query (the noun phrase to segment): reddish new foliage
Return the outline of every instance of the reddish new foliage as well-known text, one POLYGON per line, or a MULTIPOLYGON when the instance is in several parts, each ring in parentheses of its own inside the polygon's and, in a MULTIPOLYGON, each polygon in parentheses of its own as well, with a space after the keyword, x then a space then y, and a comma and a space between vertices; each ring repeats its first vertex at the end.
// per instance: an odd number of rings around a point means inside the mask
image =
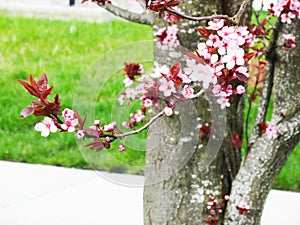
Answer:
POLYGON ((48 99, 49 94, 52 92, 53 86, 52 87, 48 87, 48 80, 46 74, 42 74, 37 82, 33 79, 32 75, 30 75, 30 81, 29 83, 21 80, 18 80, 19 83, 24 86, 25 89, 32 95, 38 98, 38 100, 34 100, 31 104, 23 109, 21 113, 21 117, 22 119, 32 114, 32 113, 36 116, 43 116, 54 117, 60 113, 60 100, 58 94, 54 97, 54 101, 50 102, 48 99))
POLYGON ((129 63, 125 63, 125 67, 124 70, 127 76, 130 80, 135 80, 135 76, 140 76, 143 70, 143 69, 142 65, 138 64, 139 63, 130 62, 129 63))
POLYGON ((199 138, 209 137, 211 130, 211 129, 210 125, 206 124, 202 124, 201 129, 200 127, 200 131, 199 138))
MULTIPOLYGON (((150 10, 154 11, 159 13, 159 17, 163 19, 164 13, 167 7, 172 7, 176 6, 181 3, 180 2, 179 0, 157 0, 155 1, 151 1, 149 5, 147 4, 147 9, 150 10)), ((173 21, 179 20, 179 18, 178 18, 173 21)), ((148 3, 149 1, 146 2, 148 3)))
POLYGON ((239 139, 239 135, 238 134, 234 134, 232 139, 228 139, 228 142, 231 143, 232 148, 233 147, 241 148, 242 144, 243 144, 242 140, 239 139))

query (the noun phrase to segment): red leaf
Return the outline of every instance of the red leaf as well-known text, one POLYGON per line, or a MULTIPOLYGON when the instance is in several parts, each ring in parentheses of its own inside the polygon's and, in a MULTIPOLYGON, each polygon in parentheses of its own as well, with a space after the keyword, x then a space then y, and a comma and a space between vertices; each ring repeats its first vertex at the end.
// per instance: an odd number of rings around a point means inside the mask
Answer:
POLYGON ((181 69, 181 65, 179 62, 175 64, 171 67, 170 71, 171 75, 175 78, 177 77, 181 69))
POLYGON ((267 126, 265 122, 264 121, 259 125, 259 129, 263 131, 265 131, 267 128, 267 126))
POLYGON ((236 72, 236 73, 238 80, 240 80, 242 82, 246 83, 248 81, 248 77, 245 75, 241 73, 236 72))
POLYGON ((199 63, 204 64, 205 64, 205 60, 197 54, 197 51, 196 54, 191 52, 187 52, 185 53, 188 58, 191 59, 192 59, 199 63))
POLYGON ((211 32, 212 31, 210 31, 205 28, 199 28, 197 29, 199 33, 203 36, 207 38, 210 36, 211 32))
POLYGON ((47 90, 48 86, 48 81, 47 77, 45 73, 43 73, 40 77, 37 83, 40 89, 43 90, 47 90))
POLYGON ((28 83, 24 81, 20 80, 18 80, 19 83, 24 86, 25 89, 32 95, 39 98, 39 96, 35 89, 28 83))
POLYGON ((245 53, 244 58, 245 62, 247 62, 251 59, 255 57, 257 53, 255 52, 251 52, 246 54, 245 53))
POLYGON ((173 7, 178 5, 179 3, 180 5, 180 1, 179 0, 176 0, 168 2, 166 4, 167 7, 173 7))
POLYGON ((34 104, 31 104, 29 105, 22 110, 20 114, 21 118, 23 119, 30 115, 34 112, 34 104))

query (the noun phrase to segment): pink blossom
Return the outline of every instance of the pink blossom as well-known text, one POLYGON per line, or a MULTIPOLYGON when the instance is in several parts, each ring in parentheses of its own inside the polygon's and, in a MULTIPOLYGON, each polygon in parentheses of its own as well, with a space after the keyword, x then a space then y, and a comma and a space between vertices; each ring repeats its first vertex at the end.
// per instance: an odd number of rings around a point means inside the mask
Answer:
POLYGON ((210 47, 218 47, 220 44, 220 39, 218 35, 211 34, 206 42, 206 45, 210 47))
POLYGON ((284 37, 285 41, 283 45, 284 50, 288 50, 292 48, 296 48, 296 39, 294 35, 292 34, 283 34, 283 39, 284 37))
POLYGON ((245 89, 244 86, 240 85, 238 85, 236 89, 236 93, 238 94, 242 94, 245 93, 245 89))
POLYGON ((130 99, 134 99, 135 98, 137 93, 135 89, 131 88, 127 88, 125 92, 126 96, 126 98, 130 99))
POLYGON ((155 65, 154 69, 154 73, 149 75, 154 78, 160 78, 162 75, 163 74, 167 75, 169 73, 170 69, 167 65, 163 65, 161 66, 155 65))
POLYGON ((62 118, 63 116, 64 120, 73 120, 74 118, 74 114, 73 110, 67 108, 65 109, 64 109, 62 113, 62 118))
POLYGON ((158 30, 155 34, 155 36, 160 40, 158 40, 162 45, 177 46, 179 45, 179 39, 178 41, 177 36, 178 28, 175 26, 170 26, 166 28, 162 28, 158 30))
POLYGON ((213 65, 211 65, 211 70, 216 78, 217 77, 218 77, 222 75, 222 71, 225 67, 223 63, 221 62, 219 62, 213 65))
POLYGON ((222 86, 217 84, 217 85, 214 86, 212 91, 215 96, 217 96, 221 93, 222 89, 222 86))
POLYGON ((116 122, 113 122, 109 124, 104 126, 103 129, 105 132, 110 132, 114 131, 114 130, 116 127, 116 122))
POLYGON ((76 138, 79 140, 82 140, 85 136, 85 134, 83 130, 78 130, 76 134, 76 138))
POLYGON ((165 107, 164 110, 165 115, 168 116, 170 116, 174 113, 173 112, 172 108, 168 107, 165 107))
POLYGON ((188 68, 186 69, 189 73, 190 74, 189 78, 193 81, 195 82, 198 81, 202 83, 203 88, 207 89, 210 85, 211 84, 216 84, 217 81, 211 70, 209 66, 198 63, 197 63, 193 60, 187 60, 187 64, 188 68))
POLYGON ((75 130, 75 128, 78 124, 78 119, 75 119, 71 120, 66 120, 61 126, 62 129, 69 132, 74 132, 75 130))
POLYGON ((220 30, 224 25, 224 21, 226 20, 222 19, 219 19, 215 21, 209 21, 208 24, 210 26, 206 27, 206 28, 210 30, 220 30))
POLYGON ((132 120, 132 122, 138 122, 143 121, 141 120, 145 118, 145 115, 143 114, 141 110, 136 110, 136 114, 132 114, 131 112, 130 117, 132 120))
POLYGON ((143 102, 143 104, 145 107, 149 107, 153 105, 153 104, 152 100, 147 98, 147 100, 146 98, 143 102))
POLYGON ((237 35, 235 32, 235 31, 234 27, 231 27, 225 26, 221 29, 223 30, 218 30, 217 33, 219 36, 223 38, 223 41, 226 41, 230 39, 236 39, 237 35))
POLYGON ((125 150, 125 147, 122 143, 121 145, 119 145, 118 149, 121 153, 122 152, 125 150))
POLYGON ((132 85, 133 81, 133 80, 128 77, 126 77, 123 81, 123 82, 125 85, 125 87, 128 87, 132 85))
POLYGON ((277 125, 275 123, 271 122, 270 121, 267 127, 265 133, 266 131, 266 134, 268 137, 270 139, 278 137, 277 129, 277 125))
POLYGON ((237 76, 236 73, 239 73, 243 75, 247 78, 249 77, 249 75, 247 67, 243 66, 241 66, 235 69, 235 76, 237 76))
POLYGON ((291 24, 292 20, 291 22, 291 19, 295 18, 295 14, 290 12, 286 13, 281 14, 281 21, 282 23, 286 23, 291 24))
POLYGON ((111 142, 110 137, 107 137, 106 135, 105 140, 108 144, 109 143, 111 142))
POLYGON ((245 61, 244 60, 244 54, 245 54, 243 49, 241 48, 230 48, 232 49, 228 50, 227 55, 223 56, 224 57, 220 60, 224 63, 226 63, 226 68, 230 69, 229 70, 233 69, 235 65, 239 65, 240 66, 244 65, 245 61))
POLYGON ((197 46, 197 51, 199 55, 203 56, 205 60, 209 60, 211 56, 211 54, 207 51, 209 50, 206 44, 204 43, 199 43, 197 46))
POLYGON ((166 79, 167 78, 162 78, 159 80, 161 84, 159 87, 159 90, 164 93, 165 96, 167 97, 171 96, 171 94, 176 92, 175 85, 174 87, 174 82, 166 79))
POLYGON ((186 99, 193 98, 194 96, 194 89, 190 87, 187 85, 185 85, 182 90, 182 94, 186 99))
POLYGON ((236 206, 236 210, 237 209, 239 210, 239 214, 242 215, 249 212, 250 208, 250 207, 247 203, 243 202, 241 202, 236 206))
POLYGON ((124 104, 125 96, 124 94, 120 94, 119 98, 118 99, 118 100, 121 106, 122 105, 124 104))
POLYGON ((219 58, 217 54, 213 54, 210 59, 210 63, 212 64, 216 64, 214 63, 218 62, 219 58))
POLYGON ((227 107, 230 107, 230 103, 228 97, 227 99, 227 95, 226 92, 222 91, 219 95, 219 99, 217 99, 217 103, 220 104, 221 109, 223 109, 227 107))
POLYGON ((52 119, 48 117, 45 117, 43 121, 36 124, 34 128, 36 129, 34 130, 41 132, 41 136, 45 137, 49 136, 50 132, 55 133, 57 130, 57 128, 52 119))
POLYGON ((94 124, 95 126, 99 126, 100 124, 100 120, 94 120, 94 124))

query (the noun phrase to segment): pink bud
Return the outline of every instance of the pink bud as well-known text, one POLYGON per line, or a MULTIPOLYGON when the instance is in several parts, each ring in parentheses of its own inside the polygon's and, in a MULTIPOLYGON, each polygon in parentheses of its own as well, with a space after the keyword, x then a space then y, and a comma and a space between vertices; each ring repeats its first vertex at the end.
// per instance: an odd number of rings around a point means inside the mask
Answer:
POLYGON ((108 137, 105 137, 106 142, 109 143, 110 141, 110 137, 106 136, 108 137))
POLYGON ((236 91, 238 94, 242 94, 245 93, 245 89, 242 85, 238 85, 236 89, 236 91))
POLYGON ((165 107, 164 110, 165 115, 167 116, 171 116, 173 114, 173 110, 169 107, 165 107))
POLYGON ((100 126, 100 120, 95 120, 94 123, 95 126, 100 126))
POLYGON ((125 146, 123 144, 119 146, 118 149, 121 153, 122 152, 125 150, 125 146))

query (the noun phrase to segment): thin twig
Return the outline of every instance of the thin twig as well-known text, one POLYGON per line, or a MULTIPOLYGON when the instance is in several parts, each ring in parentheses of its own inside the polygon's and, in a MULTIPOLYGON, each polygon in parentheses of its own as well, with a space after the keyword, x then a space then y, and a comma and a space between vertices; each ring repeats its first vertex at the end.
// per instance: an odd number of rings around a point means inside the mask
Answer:
POLYGON ((250 0, 244 0, 239 9, 237 13, 232 17, 231 17, 227 15, 219 15, 217 14, 209 16, 196 17, 190 16, 180 13, 173 9, 169 7, 166 7, 165 10, 182 18, 194 21, 204 21, 216 19, 225 19, 230 22, 234 24, 238 24, 242 15, 246 8, 246 7, 250 0))
POLYGON ((113 136, 116 138, 121 138, 132 135, 137 134, 141 132, 146 129, 159 118, 164 115, 164 111, 163 110, 160 112, 155 116, 150 119, 145 125, 140 128, 136 130, 131 131, 120 134, 114 134, 113 136))
POLYGON ((228 15, 219 15, 217 14, 209 16, 196 17, 190 16, 180 13, 173 9, 169 7, 166 7, 165 10, 180 17, 184 19, 186 19, 194 21, 203 21, 217 19, 225 19, 235 24, 236 24, 236 22, 233 17, 229 17, 228 15))
POLYGON ((245 10, 247 5, 250 1, 251 0, 244 0, 241 5, 240 8, 235 16, 233 16, 234 19, 237 25, 240 21, 240 19, 242 15, 245 10))

